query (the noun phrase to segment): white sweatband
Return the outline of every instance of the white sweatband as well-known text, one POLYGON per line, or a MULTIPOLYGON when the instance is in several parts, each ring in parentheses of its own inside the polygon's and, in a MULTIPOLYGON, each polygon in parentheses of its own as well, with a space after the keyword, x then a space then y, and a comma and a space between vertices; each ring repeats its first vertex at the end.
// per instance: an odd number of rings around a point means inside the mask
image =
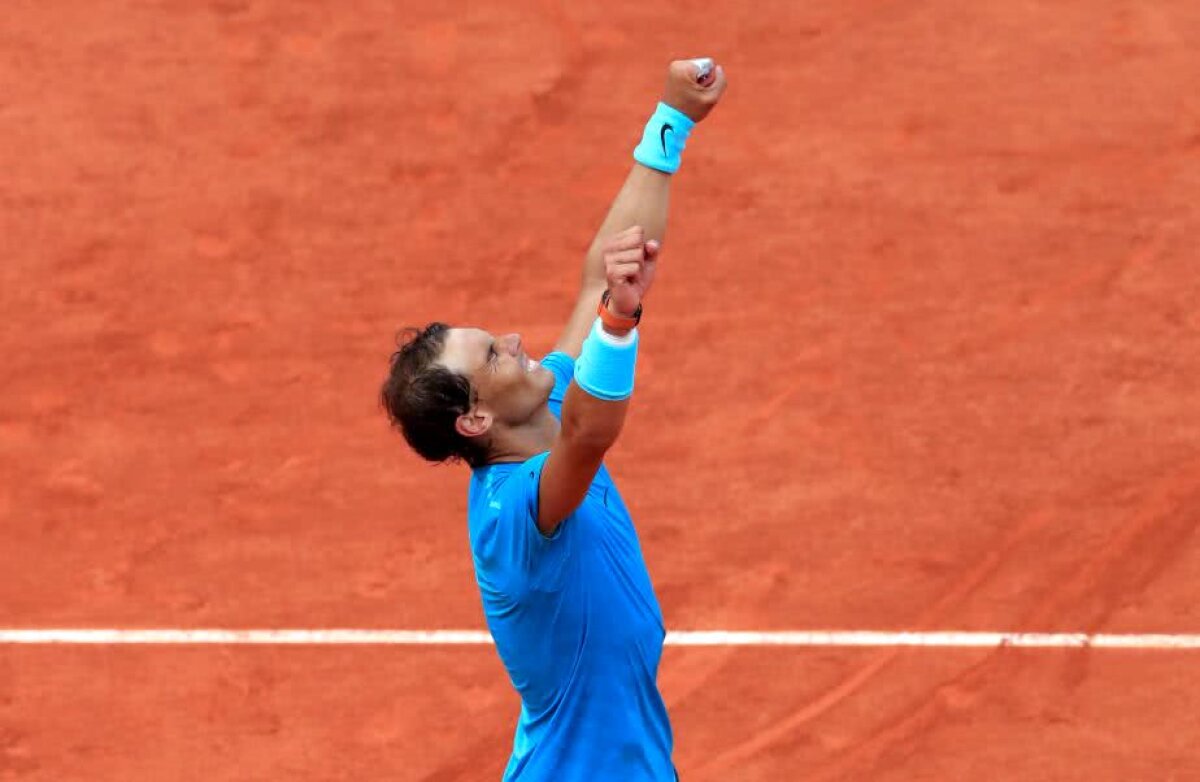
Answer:
POLYGON ((636 327, 624 336, 615 336, 605 331, 598 317, 582 347, 581 353, 575 364, 574 381, 583 390, 594 397, 607 401, 617 401, 629 398, 634 390, 634 380, 639 339, 636 327))

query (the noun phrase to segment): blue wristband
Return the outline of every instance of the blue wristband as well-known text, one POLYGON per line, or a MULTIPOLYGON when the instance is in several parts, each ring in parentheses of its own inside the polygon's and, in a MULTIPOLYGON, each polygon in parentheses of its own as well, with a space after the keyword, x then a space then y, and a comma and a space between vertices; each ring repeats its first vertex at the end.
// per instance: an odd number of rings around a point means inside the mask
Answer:
POLYGON ((634 150, 633 157, 639 163, 650 168, 673 174, 678 170, 681 160, 681 154, 685 147, 687 138, 696 123, 678 110, 660 101, 654 113, 646 124, 641 142, 634 150))
POLYGON ((632 396, 639 339, 636 327, 623 337, 611 335, 604 331, 598 317, 583 344, 581 353, 575 364, 574 381, 583 390, 592 396, 607 401, 617 401, 626 399, 632 396))

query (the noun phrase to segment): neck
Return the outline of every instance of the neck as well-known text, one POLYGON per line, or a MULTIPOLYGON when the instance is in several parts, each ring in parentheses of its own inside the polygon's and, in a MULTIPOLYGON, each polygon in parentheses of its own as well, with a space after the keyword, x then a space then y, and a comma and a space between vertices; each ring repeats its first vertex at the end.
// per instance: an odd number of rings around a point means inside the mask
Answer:
POLYGON ((511 427, 501 426, 494 432, 487 464, 521 462, 550 449, 560 428, 559 422, 550 411, 548 406, 544 405, 525 422, 511 427))

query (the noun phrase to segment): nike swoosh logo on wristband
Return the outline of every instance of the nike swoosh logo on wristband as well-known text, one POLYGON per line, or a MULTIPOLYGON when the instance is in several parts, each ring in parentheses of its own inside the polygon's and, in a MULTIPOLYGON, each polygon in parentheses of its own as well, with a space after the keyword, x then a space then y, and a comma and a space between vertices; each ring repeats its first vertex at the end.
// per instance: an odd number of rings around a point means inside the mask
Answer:
POLYGON ((668 156, 665 139, 666 134, 669 130, 673 133, 674 130, 672 125, 668 123, 664 123, 664 124, 660 131, 660 138, 664 157, 668 156))

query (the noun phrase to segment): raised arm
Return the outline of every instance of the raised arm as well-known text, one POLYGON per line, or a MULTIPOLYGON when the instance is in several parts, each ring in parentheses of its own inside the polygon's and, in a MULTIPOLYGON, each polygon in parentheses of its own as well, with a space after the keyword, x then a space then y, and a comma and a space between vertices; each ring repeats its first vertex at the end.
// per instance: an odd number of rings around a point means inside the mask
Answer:
POLYGON ((692 124, 703 119, 719 99, 726 86, 724 71, 718 65, 705 75, 693 60, 674 61, 669 69, 663 103, 655 113, 634 155, 637 161, 590 247, 584 268, 579 300, 557 348, 577 357, 574 379, 566 394, 562 411, 562 424, 544 466, 539 485, 538 528, 548 535, 580 505, 605 455, 622 430, 633 385, 639 335, 636 326, 645 296, 653 284, 662 235, 665 229, 670 176, 677 168, 683 139, 692 124), (602 292, 609 293, 604 313, 596 317, 602 292), (677 126, 683 131, 679 139, 672 138, 677 126))
MULTIPOLYGON (((635 163, 609 209, 588 250, 581 275, 580 289, 575 306, 554 349, 577 357, 595 318, 600 297, 606 286, 603 252, 606 243, 614 234, 636 225, 642 227, 646 241, 653 243, 655 250, 661 244, 666 228, 672 171, 668 160, 634 153, 640 162, 635 163)), ((661 102, 686 116, 685 122, 697 123, 703 120, 719 100, 726 87, 724 71, 719 65, 711 66, 705 74, 698 60, 676 60, 670 64, 661 102)), ((640 151, 650 145, 661 143, 664 155, 687 134, 685 129, 673 127, 669 119, 662 122, 660 112, 648 124, 640 151)))
POLYGON ((605 280, 610 296, 603 322, 595 317, 576 363, 574 382, 568 387, 562 411, 562 424, 543 469, 539 489, 538 528, 549 535, 582 501, 607 451, 616 440, 622 429, 632 390, 639 336, 633 322, 654 280, 658 255, 645 240, 643 228, 635 226, 611 238, 601 253, 606 275, 605 280))

